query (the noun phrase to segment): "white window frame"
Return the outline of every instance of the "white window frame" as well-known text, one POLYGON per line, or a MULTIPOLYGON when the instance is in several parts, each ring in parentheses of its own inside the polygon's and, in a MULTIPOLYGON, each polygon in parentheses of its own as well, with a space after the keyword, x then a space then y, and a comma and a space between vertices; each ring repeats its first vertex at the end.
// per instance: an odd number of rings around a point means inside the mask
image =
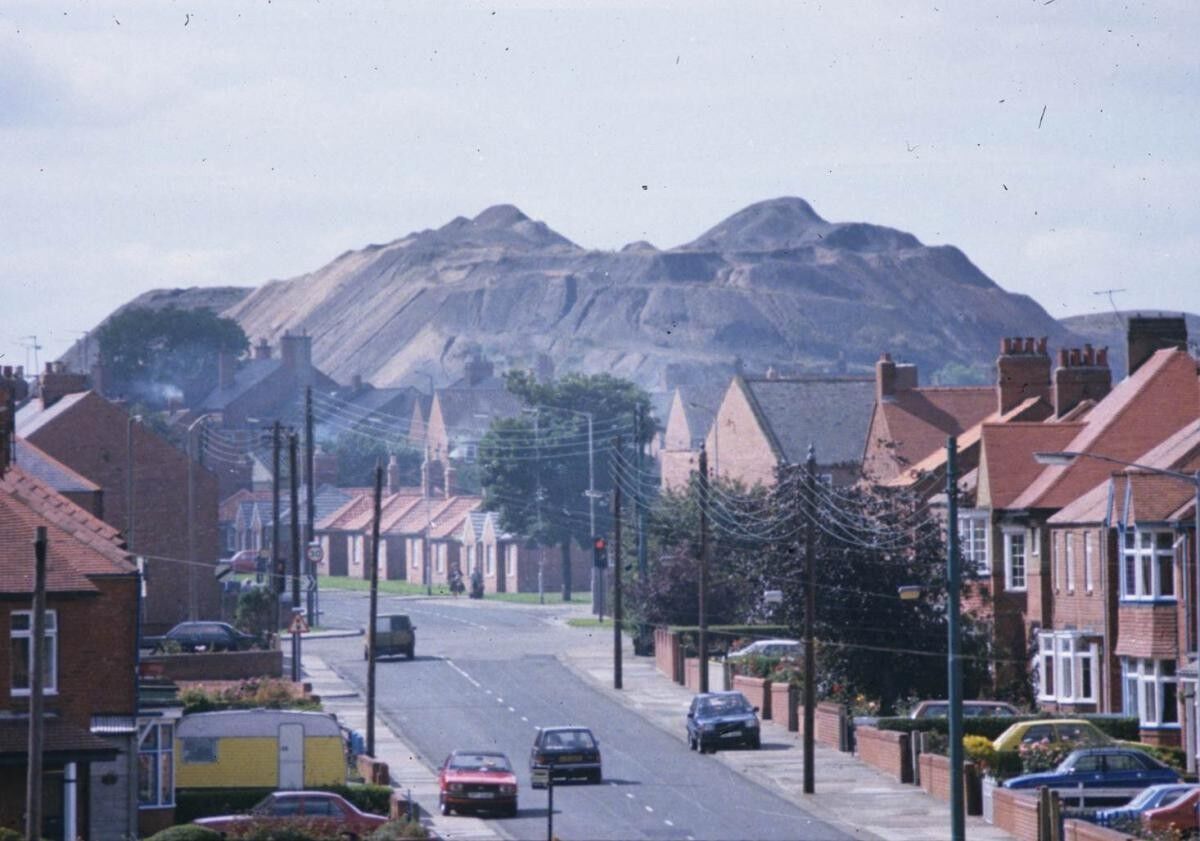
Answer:
POLYGON ((432 546, 436 560, 436 571, 439 575, 445 573, 446 561, 445 544, 433 544, 432 546))
POLYGON ((1060 592, 1062 588, 1062 561, 1060 548, 1061 542, 1059 533, 1056 532, 1052 534, 1051 543, 1051 555, 1050 559, 1053 590, 1056 592, 1060 592))
POLYGON ((1034 557, 1040 557, 1040 527, 1035 527, 1028 530, 1027 541, 1027 555, 1034 557))
POLYGON ((1074 632, 1039 631, 1038 636, 1038 697, 1040 701, 1063 703, 1098 703, 1099 691, 1099 641, 1074 632), (1084 671, 1088 674, 1090 686, 1084 691, 1084 671))
MULTIPOLYGON (((58 651, 58 634, 57 611, 53 609, 46 609, 43 632, 44 647, 43 693, 49 695, 57 695, 58 651)), ((17 610, 10 613, 9 627, 10 631, 10 655, 17 642, 23 640, 27 661, 31 662, 32 630, 32 610, 17 610), (21 629, 14 628, 14 620, 18 617, 26 617, 28 627, 21 629)), ((12 697, 28 697, 31 691, 29 687, 19 688, 15 686, 15 676, 12 670, 16 662, 14 657, 10 669, 10 688, 12 697)))
POLYGON ((973 564, 980 575, 988 575, 990 571, 990 517, 987 511, 967 511, 959 515, 959 534, 960 556, 964 565, 973 564))
POLYGON ((1157 660, 1146 658, 1121 658, 1122 688, 1124 714, 1137 716, 1141 727, 1161 729, 1180 729, 1178 703, 1178 681, 1174 660, 1157 660), (1164 713, 1168 711, 1175 720, 1165 720, 1164 713), (1174 686, 1174 690, 1168 691, 1168 686, 1174 686))
POLYGON ((1076 591, 1075 579, 1074 537, 1071 532, 1064 532, 1063 537, 1065 548, 1066 584, 1068 594, 1076 591))
POLYGON ((421 559, 423 552, 423 547, 421 547, 421 551, 417 550, 421 542, 418 538, 413 538, 408 541, 411 560, 411 568, 415 570, 420 568, 421 564, 421 559))
POLYGON ((1014 592, 1023 592, 1027 590, 1028 574, 1027 534, 1025 530, 1005 530, 1003 534, 1005 578, 1005 589, 1014 592), (1013 544, 1015 539, 1019 539, 1021 543, 1020 561, 1021 561, 1019 578, 1014 567, 1014 559, 1013 544))
POLYGON ((1089 594, 1094 593, 1094 558, 1095 534, 1091 531, 1084 532, 1084 580, 1085 592, 1089 594))
POLYGON ((486 574, 489 578, 495 576, 496 557, 494 544, 489 544, 485 546, 485 558, 486 574))
POLYGON ((174 721, 155 721, 141 725, 138 742, 138 772, 137 787, 139 808, 146 809, 170 807, 175 805, 174 752, 174 721), (150 770, 155 796, 153 800, 142 799, 143 773, 148 766, 150 770), (144 747, 151 733, 155 733, 155 743, 153 747, 144 747), (164 785, 163 773, 164 768, 168 779, 164 785), (144 763, 143 757, 149 757, 148 763, 144 763))
POLYGON ((1120 597, 1122 601, 1176 601, 1178 588, 1175 578, 1175 541, 1174 532, 1168 529, 1136 528, 1125 530, 1121 540, 1120 597), (1163 562, 1170 571, 1171 594, 1163 594, 1163 562), (1171 546, 1167 548, 1158 547, 1158 538, 1163 535, 1171 537, 1171 546), (1134 590, 1130 591, 1130 573, 1132 569, 1134 590))
POLYGON ((505 547, 506 559, 506 576, 515 578, 517 574, 518 548, 515 544, 510 544, 505 547))

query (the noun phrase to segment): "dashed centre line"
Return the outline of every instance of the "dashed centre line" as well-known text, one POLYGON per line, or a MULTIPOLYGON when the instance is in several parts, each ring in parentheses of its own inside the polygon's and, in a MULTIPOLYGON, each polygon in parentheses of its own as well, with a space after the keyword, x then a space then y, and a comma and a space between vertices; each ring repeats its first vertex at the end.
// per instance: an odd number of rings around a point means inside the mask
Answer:
MULTIPOLYGON (((445 661, 449 666, 465 678, 473 685, 478 688, 481 688, 481 684, 451 660, 447 658, 445 661)), ((486 690, 490 695, 490 690, 486 690)))
POLYGON ((664 819, 664 824, 673 828, 674 824, 671 820, 668 819, 664 819))
POLYGON ((644 807, 647 812, 653 813, 654 810, 652 806, 646 805, 644 807))

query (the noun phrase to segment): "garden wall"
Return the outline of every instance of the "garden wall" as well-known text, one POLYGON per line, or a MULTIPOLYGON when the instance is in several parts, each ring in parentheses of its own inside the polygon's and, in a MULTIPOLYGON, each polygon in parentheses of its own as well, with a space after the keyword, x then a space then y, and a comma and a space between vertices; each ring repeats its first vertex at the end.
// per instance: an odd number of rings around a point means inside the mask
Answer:
POLYGON ((733 682, 733 689, 741 692, 749 701, 751 705, 759 708, 761 719, 766 720, 772 719, 771 698, 771 681, 764 678, 757 678, 740 675, 735 675, 733 682))
POLYGON ((893 731, 881 731, 871 726, 861 726, 856 729, 857 755, 860 760, 888 774, 901 783, 913 783, 913 776, 909 734, 893 731))
POLYGON ((140 673, 144 676, 161 676, 173 680, 195 681, 210 680, 237 680, 259 677, 282 677, 283 652, 279 650, 252 650, 250 651, 165 654, 146 655, 141 658, 140 673))
POLYGON ((1129 834, 1081 820, 1069 819, 1064 822, 1063 841, 1137 841, 1137 837, 1129 834))
POLYGON ((1008 832, 1020 841, 1038 841, 1038 803, 1036 795, 997 787, 993 794, 993 818, 995 826, 1008 832))
MULTIPOLYGON (((846 725, 846 711, 843 705, 832 702, 819 702, 816 707, 814 714, 815 733, 814 738, 816 742, 839 751, 848 752, 849 748, 844 737, 846 725)), ((797 732, 801 738, 804 733, 803 710, 801 705, 797 732)))

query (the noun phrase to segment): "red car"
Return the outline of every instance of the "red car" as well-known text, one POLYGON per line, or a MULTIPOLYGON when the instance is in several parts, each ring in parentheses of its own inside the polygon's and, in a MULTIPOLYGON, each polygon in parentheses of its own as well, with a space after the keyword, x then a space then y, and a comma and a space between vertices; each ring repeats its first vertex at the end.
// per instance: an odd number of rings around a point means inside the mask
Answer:
POLYGON ((336 793, 316 791, 287 791, 272 793, 259 802, 246 814, 219 816, 198 819, 193 823, 236 838, 255 829, 291 825, 310 828, 321 834, 357 839, 365 837, 387 822, 387 817, 363 812, 336 793))
POLYGON ((1143 812, 1141 818, 1143 830, 1172 831, 1184 838, 1196 837, 1200 830, 1200 821, 1197 816, 1200 811, 1200 788, 1182 797, 1167 806, 1143 812))
POLYGON ((448 815, 452 810, 460 812, 483 810, 494 810, 512 818, 517 815, 518 789, 516 776, 508 759, 502 752, 455 751, 448 756, 439 772, 439 804, 442 815, 448 815))

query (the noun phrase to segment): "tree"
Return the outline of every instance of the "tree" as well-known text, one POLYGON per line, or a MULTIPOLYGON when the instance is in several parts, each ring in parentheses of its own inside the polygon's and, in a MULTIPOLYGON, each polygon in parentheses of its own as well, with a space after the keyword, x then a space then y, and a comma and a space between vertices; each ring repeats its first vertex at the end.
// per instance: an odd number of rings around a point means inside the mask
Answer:
POLYGON ((105 373, 107 390, 156 408, 163 408, 173 396, 192 402, 217 382, 218 355, 223 352, 238 356, 250 346, 247 337, 236 321, 219 316, 207 309, 185 310, 171 306, 161 309, 133 307, 118 313, 98 330, 100 361, 105 373))
MULTIPOLYGON (((562 557, 563 600, 571 599, 570 542, 589 547, 591 534, 587 492, 589 475, 588 413, 592 413, 595 490, 607 501, 612 487, 612 438, 620 434, 629 448, 634 447, 635 418, 640 408, 644 421, 639 435, 643 443, 652 439, 655 426, 648 395, 634 384, 607 374, 591 375, 571 374, 555 382, 539 383, 531 372, 511 371, 506 374, 506 388, 521 399, 526 409, 519 417, 495 420, 479 445, 479 473, 486 509, 498 511, 503 529, 524 535, 540 545, 559 545, 562 557)), ((607 509, 598 505, 596 534, 607 533, 610 518, 607 509)))
POLYGON ((400 471, 400 484, 415 487, 420 481, 421 453, 416 449, 398 444, 396 440, 380 439, 365 433, 353 432, 342 432, 332 444, 326 443, 323 448, 337 456, 337 485, 344 487, 367 487, 373 484, 376 464, 387 466, 392 455, 396 455, 400 471))

